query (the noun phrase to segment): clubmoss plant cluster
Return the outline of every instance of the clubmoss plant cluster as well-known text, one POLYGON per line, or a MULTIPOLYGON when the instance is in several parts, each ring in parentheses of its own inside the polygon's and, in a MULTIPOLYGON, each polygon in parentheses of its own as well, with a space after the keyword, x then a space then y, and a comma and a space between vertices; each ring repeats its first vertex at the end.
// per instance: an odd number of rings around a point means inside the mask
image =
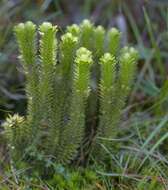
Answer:
POLYGON ((24 118, 17 115, 10 116, 4 124, 7 139, 10 145, 13 149, 11 152, 14 160, 22 155, 22 159, 29 160, 34 159, 33 155, 39 154, 43 157, 56 163, 60 163, 65 165, 77 161, 81 153, 85 155, 86 145, 92 147, 99 146, 99 137, 110 138, 114 138, 119 130, 119 123, 122 110, 125 104, 126 99, 130 91, 135 75, 137 56, 137 51, 133 48, 125 47, 120 49, 120 42, 121 34, 117 29, 113 28, 107 31, 101 26, 95 26, 89 20, 85 20, 79 25, 74 24, 67 27, 66 32, 59 37, 56 37, 59 32, 58 27, 46 22, 42 24, 38 27, 31 22, 22 23, 17 25, 14 30, 19 47, 21 60, 26 78, 26 92, 28 101, 27 114, 24 118), (86 143, 91 140, 88 137, 88 131, 91 131, 91 127, 89 120, 92 120, 91 115, 94 115, 97 119, 92 137, 93 143, 86 143))

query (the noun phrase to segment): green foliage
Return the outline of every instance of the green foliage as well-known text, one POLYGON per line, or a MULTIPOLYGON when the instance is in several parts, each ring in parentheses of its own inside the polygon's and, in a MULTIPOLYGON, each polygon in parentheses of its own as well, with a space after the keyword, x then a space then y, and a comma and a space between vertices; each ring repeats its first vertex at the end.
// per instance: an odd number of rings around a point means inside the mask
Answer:
POLYGON ((92 41, 94 34, 94 27, 92 23, 88 20, 84 20, 80 25, 80 46, 83 46, 90 50, 93 50, 93 41, 92 41))
MULTIPOLYGON (((68 169, 60 165, 56 165, 58 166, 55 166, 55 173, 52 178, 48 179, 42 179, 37 171, 33 171, 29 172, 25 171, 26 172, 21 174, 17 173, 16 172, 17 183, 12 179, 7 183, 5 183, 1 184, 1 188, 5 190, 6 189, 11 189, 15 190, 20 189, 28 189, 37 190, 41 189, 62 190, 80 190, 78 189, 87 190, 96 190, 97 188, 97 183, 99 183, 99 179, 96 173, 90 169, 86 169, 80 168, 82 169, 75 170, 72 168, 68 168, 68 169)), ((0 179, 1 181, 1 176, 0 179)))
POLYGON ((39 114, 40 114, 39 121, 40 126, 35 126, 36 128, 40 128, 41 133, 39 133, 39 137, 36 140, 38 144, 43 144, 44 138, 46 142, 45 144, 44 142, 44 148, 46 144, 46 150, 48 153, 48 148, 53 149, 52 147, 53 147, 58 140, 59 133, 58 129, 59 119, 60 119, 58 114, 57 116, 55 112, 55 107, 56 107, 54 103, 55 96, 54 95, 54 86, 53 86, 55 78, 56 68, 55 70, 57 51, 57 41, 55 37, 56 36, 57 28, 56 26, 52 26, 52 24, 46 22, 42 24, 39 28, 40 36, 41 36, 40 43, 40 74, 39 91, 40 95, 39 104, 39 109, 40 107, 39 114), (48 133, 46 133, 46 128, 48 128, 48 133), (52 146, 51 141, 54 141, 53 145, 52 146), (40 137, 40 139, 42 142, 38 141, 40 137), (43 111, 46 110, 48 111, 43 111))
POLYGON ((92 56, 90 51, 85 48, 81 47, 81 48, 77 50, 77 55, 75 61, 73 77, 72 88, 72 93, 71 104, 70 109, 69 122, 65 127, 63 130, 62 135, 62 139, 61 137, 59 147, 60 149, 59 160, 64 163, 65 162, 70 161, 74 154, 75 156, 76 154, 80 144, 82 141, 84 135, 85 123, 85 106, 87 98, 89 94, 90 69, 92 62, 92 56))
POLYGON ((69 79, 70 76, 68 75, 72 75, 72 69, 74 54, 76 49, 77 41, 78 41, 77 37, 73 37, 76 36, 69 32, 65 33, 67 34, 62 35, 61 40, 60 49, 61 47, 61 60, 62 66, 61 64, 62 71, 62 75, 68 79, 69 79))
POLYGON ((97 58, 101 58, 99 57, 103 54, 104 50, 105 46, 104 48, 105 34, 105 29, 101 26, 97 26, 94 31, 94 51, 96 51, 96 53, 95 53, 97 58))
POLYGON ((100 125, 99 127, 100 133, 103 136, 107 137, 107 136, 111 137, 111 135, 114 135, 114 127, 112 126, 113 114, 114 109, 113 111, 111 108, 114 102, 113 101, 115 90, 114 86, 113 85, 115 84, 116 72, 116 62, 115 57, 108 53, 107 53, 101 58, 100 62, 101 66, 101 73, 100 92, 101 99, 100 102, 100 109, 101 113, 100 118, 100 125), (110 134, 109 132, 110 129, 110 134))
POLYGON ((73 36, 79 36, 80 32, 80 29, 78 25, 74 24, 70 25, 72 26, 67 26, 67 32, 71 33, 73 36))
POLYGON ((10 150, 10 154, 11 153, 14 158, 15 156, 19 151, 18 151, 19 149, 23 150, 24 146, 26 133, 29 133, 27 126, 25 125, 25 121, 24 117, 22 117, 17 114, 13 115, 14 116, 9 115, 9 116, 3 124, 3 126, 6 132, 6 139, 8 139, 9 146, 10 150))
MULTIPOLYGON (((39 52, 36 42, 36 38, 37 34, 36 27, 31 21, 24 24, 20 24, 15 27, 15 32, 19 46, 20 51, 25 74, 27 78, 26 91, 28 99, 28 103, 27 116, 24 120, 24 126, 18 121, 16 126, 8 121, 13 120, 10 116, 5 125, 6 137, 11 145, 15 148, 20 156, 25 151, 24 160, 36 160, 41 167, 45 161, 45 166, 49 167, 54 163, 60 163, 64 165, 73 161, 77 161, 81 153, 85 157, 84 146, 86 142, 87 111, 89 112, 88 108, 92 106, 92 101, 88 103, 89 96, 94 93, 99 101, 95 103, 99 104, 97 112, 99 119, 99 125, 95 127, 98 129, 98 137, 115 138, 118 130, 117 128, 120 120, 121 112, 123 108, 134 78, 136 68, 137 52, 132 48, 125 48, 119 51, 120 43, 120 32, 116 29, 111 29, 105 36, 105 30, 102 26, 95 27, 89 20, 84 20, 79 26, 73 25, 67 27, 67 32, 61 36, 61 41, 57 40, 56 35, 58 28, 47 22, 40 25, 38 31, 40 35, 39 46, 39 52), (100 74, 96 75, 92 80, 91 73, 91 69, 100 70, 100 74), (92 88, 91 81, 96 80, 96 88, 92 88), (22 140, 24 146, 19 147, 22 140), (17 136, 17 140, 12 137, 17 136)), ((97 130, 93 131, 96 135, 97 130)))
POLYGON ((119 62, 117 65, 117 62, 116 57, 109 53, 104 54, 104 55, 100 60, 101 70, 100 93, 100 112, 101 112, 99 125, 98 129, 99 131, 100 137, 107 138, 115 138, 118 131, 116 127, 117 126, 118 126, 120 120, 121 112, 125 104, 126 97, 127 97, 131 87, 134 77, 136 65, 137 56, 138 56, 136 51, 134 49, 125 47, 127 48, 122 49, 119 62), (117 71, 116 67, 119 67, 118 71, 117 71))
POLYGON ((121 33, 115 28, 111 28, 108 32, 107 37, 108 45, 107 43, 107 48, 110 54, 111 53, 113 55, 117 55, 120 45, 120 43, 121 33))
POLYGON ((65 33, 67 34, 62 35, 60 44, 61 56, 60 75, 61 80, 60 83, 61 86, 60 87, 58 83, 57 86, 59 86, 56 91, 60 91, 61 90, 59 101, 60 106, 61 106, 63 117, 65 116, 63 115, 69 114, 70 101, 71 89, 73 77, 73 64, 76 48, 77 50, 77 44, 78 38, 74 36, 69 32, 65 33))
MULTIPOLYGON (((11 36, 13 25, 23 20, 30 19, 37 23, 44 21, 54 22, 58 19, 59 24, 63 25, 72 21, 77 21, 84 16, 90 17, 98 23, 107 26, 115 24, 120 27, 123 34, 123 44, 128 41, 135 44, 140 52, 141 60, 138 67, 139 73, 136 77, 138 79, 133 92, 129 98, 130 105, 124 109, 124 120, 119 127, 119 136, 110 142, 109 146, 103 147, 108 150, 111 144, 120 145, 114 154, 114 147, 107 154, 109 158, 109 162, 103 163, 109 173, 115 171, 122 177, 109 176, 106 177, 102 176, 101 179, 107 185, 107 189, 130 189, 128 190, 143 189, 167 189, 167 173, 165 172, 167 164, 161 164, 168 161, 166 160, 167 148, 167 140, 162 143, 151 153, 151 149, 167 131, 167 121, 154 137, 150 134, 157 129, 158 121, 164 121, 164 116, 167 111, 167 82, 163 83, 166 77, 167 43, 167 29, 166 25, 167 17, 167 9, 163 6, 159 6, 162 4, 166 5, 165 0, 146 1, 144 10, 145 18, 142 11, 138 11, 141 3, 133 0, 119 1, 106 1, 101 4, 96 1, 84 1, 84 3, 75 3, 72 5, 71 1, 54 1, 50 0, 40 1, 29 1, 12 1, 12 4, 7 1, 1 1, 0 12, 1 17, 0 36, 0 66, 1 78, 0 87, 1 121, 7 113, 18 112, 25 115, 25 97, 22 90, 25 81, 23 75, 20 71, 20 67, 16 58, 16 52, 17 45, 11 36), (150 172, 142 173, 138 168, 145 156, 149 157, 143 165, 150 172), (134 162, 130 157, 131 154, 134 158, 138 155, 139 162, 130 165, 136 165, 130 168, 127 163, 134 162), (157 161, 156 167, 157 173, 152 173, 149 168, 157 161), (127 160, 123 164, 123 158, 126 151, 129 154, 127 160), (152 137, 149 142, 148 137, 152 137), (112 162, 111 167, 108 164, 112 162), (145 146, 141 147, 144 142, 145 146)), ((27 186, 23 180, 18 186, 12 176, 20 172, 24 175, 23 171, 27 167, 19 164, 23 169, 14 171, 12 174, 0 176, 1 185, 1 189, 55 189, 55 188, 43 186, 44 183, 37 174, 36 179, 27 179, 27 186), (12 184, 8 187, 4 186, 4 178, 8 185, 12 184), (36 182, 38 177, 39 183, 36 182)), ((98 122, 97 99, 99 102, 98 89, 99 85, 95 84, 95 80, 92 80, 89 101, 86 106, 87 130, 90 129, 85 136, 91 139, 91 137, 87 135, 94 131, 94 126, 98 126, 98 122), (87 111, 91 109, 91 114, 87 111)), ((55 104, 57 115, 60 107, 60 98, 57 97, 61 87, 61 75, 56 74, 54 97, 55 97, 55 104)), ((3 137, 4 131, 0 129, 0 158, 0 173, 4 171, 2 169, 6 162, 2 159, 9 153, 2 148, 6 141, 3 142, 3 137)), ((70 107, 65 97, 66 105, 64 110, 61 109, 62 116, 58 121, 58 126, 62 126, 68 119, 67 108, 70 107)), ((61 51, 58 51, 58 60, 57 69, 61 68, 62 62, 60 59, 61 51)), ((78 29, 73 31, 73 36, 78 36, 80 27, 76 25, 78 29)), ((95 65, 99 69, 100 64, 95 64, 92 70, 95 78, 95 65)), ((103 51, 97 58, 101 57, 104 51, 108 51, 105 44, 103 51)), ((57 139, 55 144, 51 138, 52 143, 48 142, 49 145, 57 144, 57 139)), ((95 189, 106 189, 100 186, 95 189)), ((94 55, 96 51, 96 46, 94 46, 94 55)), ((95 79, 100 79, 98 74, 95 79)), ((96 159, 101 158, 96 155, 96 159)), ((58 35, 63 33, 61 30, 58 35)), ((39 153, 39 159, 42 153, 39 153)), ((105 39, 107 44, 107 36, 105 39)), ((70 89, 69 94, 72 94, 70 89)), ((99 61, 94 60, 95 63, 99 61)))
POLYGON ((30 125, 30 129, 29 127, 30 132, 28 133, 25 132, 25 139, 27 139, 27 141, 31 141, 31 137, 26 135, 32 134, 36 131, 31 128, 36 125, 37 125, 38 121, 39 107, 39 91, 38 87, 39 79, 39 71, 38 66, 36 62, 36 35, 36 27, 32 22, 28 22, 24 24, 22 23, 18 25, 18 26, 14 28, 16 36, 19 46, 20 53, 21 55, 20 57, 23 63, 23 65, 27 81, 26 86, 26 91, 28 99, 28 109, 27 107, 28 120, 27 124, 30 125))

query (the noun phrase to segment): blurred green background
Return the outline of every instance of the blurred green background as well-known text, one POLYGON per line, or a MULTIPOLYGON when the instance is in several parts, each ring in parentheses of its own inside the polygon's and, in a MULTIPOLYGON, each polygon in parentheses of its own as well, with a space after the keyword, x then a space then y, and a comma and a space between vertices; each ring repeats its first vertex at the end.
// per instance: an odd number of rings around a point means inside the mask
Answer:
POLYGON ((155 112, 160 113, 161 109, 165 109, 165 104, 168 91, 168 82, 166 82, 168 67, 167 61, 168 55, 168 42, 167 44, 168 37, 167 33, 168 21, 168 1, 164 0, 70 0, 36 0, 32 1, 28 0, 1 0, 0 3, 0 118, 1 123, 8 113, 12 114, 17 112, 22 115, 25 113, 26 103, 26 99, 24 91, 24 78, 18 58, 18 52, 16 42, 13 33, 13 26, 18 23, 30 20, 38 24, 45 21, 49 21, 59 26, 62 33, 64 28, 67 24, 78 23, 85 18, 91 19, 96 25, 101 24, 108 28, 114 26, 118 28, 122 31, 123 35, 122 43, 123 45, 128 43, 133 45, 140 51, 140 59, 138 67, 137 81, 129 100, 131 105, 135 105, 133 110, 141 110, 148 109, 152 106, 156 107, 155 112), (158 104, 154 104, 157 100, 158 104))

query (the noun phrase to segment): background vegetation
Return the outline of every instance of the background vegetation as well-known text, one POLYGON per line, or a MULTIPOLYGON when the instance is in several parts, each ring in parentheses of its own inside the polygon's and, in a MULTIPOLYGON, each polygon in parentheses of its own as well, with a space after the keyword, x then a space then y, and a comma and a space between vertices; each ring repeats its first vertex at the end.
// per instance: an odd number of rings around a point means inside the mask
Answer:
MULTIPOLYGON (((85 18, 91 19, 96 25, 101 24, 107 28, 114 26, 120 29, 123 34, 122 44, 132 44, 140 51, 140 59, 138 65, 138 70, 133 90, 128 100, 128 106, 123 112, 123 118, 120 126, 121 134, 121 138, 113 140, 119 148, 117 152, 112 152, 105 145, 104 147, 109 159, 108 164, 98 163, 94 163, 88 170, 79 169, 74 171, 74 169, 66 169, 61 166, 55 166, 56 173, 52 180, 45 179, 41 179, 36 171, 32 176, 27 176, 27 167, 23 165, 23 170, 19 171, 7 167, 4 163, 8 159, 7 152, 5 148, 5 142, 1 142, 0 149, 0 189, 55 189, 57 184, 57 189, 125 189, 160 189, 168 189, 168 149, 167 145, 168 141, 168 82, 167 78, 168 68, 168 42, 168 2, 164 0, 84 0, 86 1, 76 0, 71 1, 65 0, 38 0, 34 1, 26 0, 1 0, 0 3, 0 99, 0 121, 2 123, 7 115, 17 113, 24 116, 26 108, 26 98, 24 92, 24 87, 25 79, 20 67, 17 48, 13 33, 13 26, 17 23, 33 20, 37 25, 45 21, 49 21, 60 26, 62 30, 69 24, 78 23, 85 18)), ((0 130, 3 133, 2 127, 0 130)), ((0 141, 3 141, 1 137, 0 141)))

